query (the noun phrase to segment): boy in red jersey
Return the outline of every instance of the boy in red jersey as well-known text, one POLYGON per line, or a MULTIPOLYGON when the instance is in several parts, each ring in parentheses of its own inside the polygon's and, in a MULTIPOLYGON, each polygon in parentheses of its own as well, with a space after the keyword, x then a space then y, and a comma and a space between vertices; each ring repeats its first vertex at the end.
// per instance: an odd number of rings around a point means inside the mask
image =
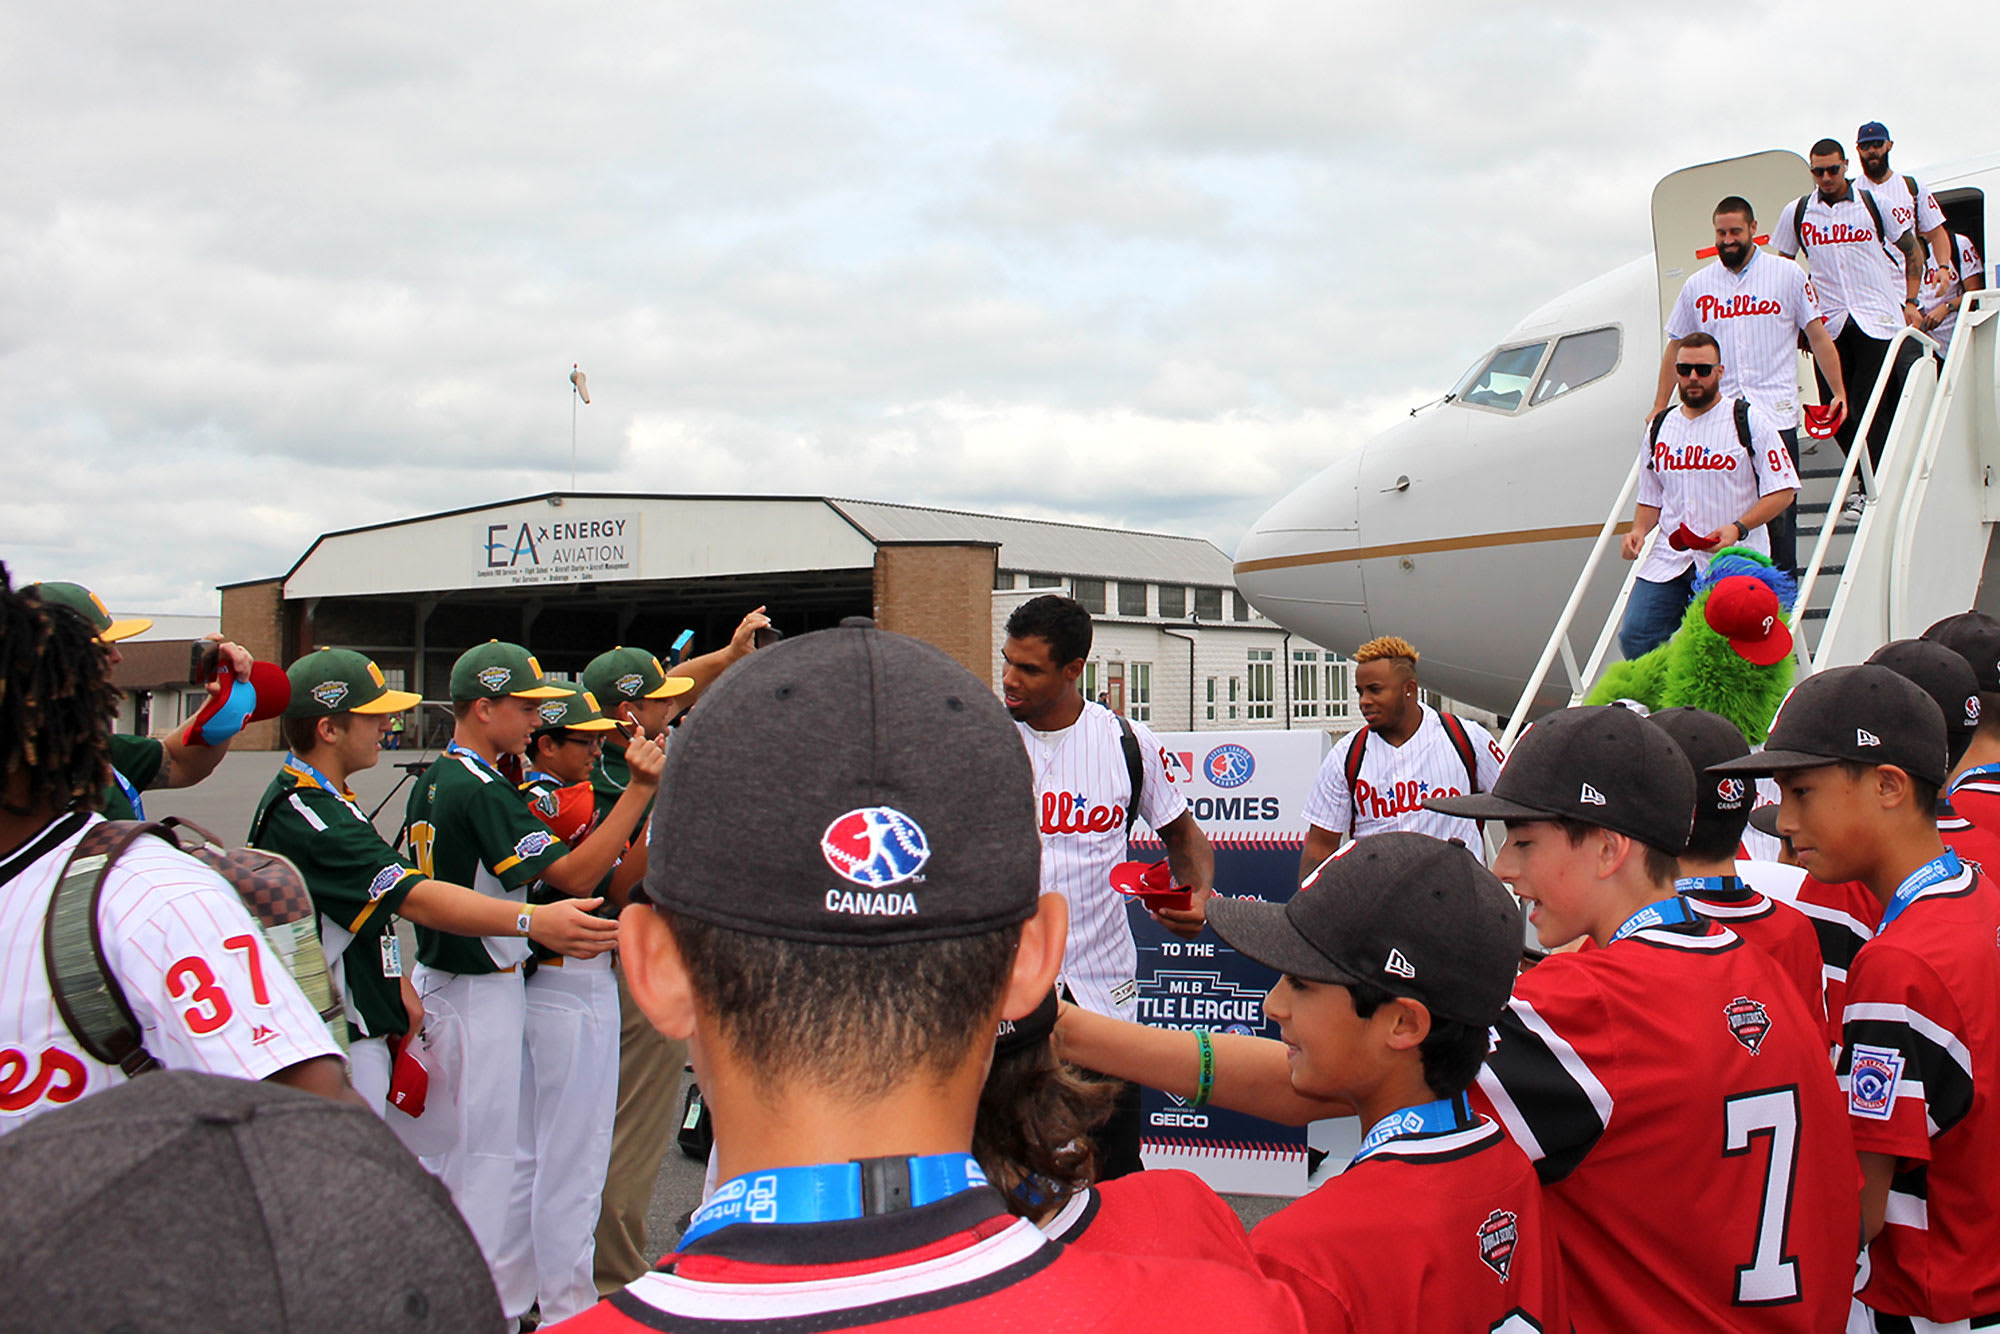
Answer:
POLYGON ((1053 986, 1068 920, 1061 898, 1039 895, 1040 846, 1027 753, 991 689, 937 650, 857 619, 764 649, 721 679, 675 741, 657 799, 655 823, 676 833, 653 842, 646 880, 621 918, 621 950, 633 999, 664 1033, 690 1040, 702 1089, 714 1111, 720 1185, 658 1268, 559 1328, 569 1331, 704 1330, 1077 1331, 1289 1331, 1303 1328, 1296 1303, 1283 1288, 1222 1264, 1096 1254, 1065 1248, 1008 1212, 970 1154, 975 1111, 1000 1019, 1026 1016, 1053 986))
POLYGON ((1826 1058, 1823 1027, 1772 958, 1694 911, 1673 885, 1695 812, 1695 777, 1686 759, 1662 730, 1620 707, 1572 708, 1540 720, 1520 738, 1491 793, 1433 801, 1446 812, 1507 822, 1508 837, 1492 868, 1527 904, 1542 945, 1553 948, 1587 935, 1598 948, 1551 956, 1519 978, 1475 1090, 1541 1172, 1567 1272, 1571 1310, 1578 1332, 1661 1329, 1816 1332, 1838 1327, 1850 1303, 1858 1229, 1858 1179, 1841 1099, 1826 1058))
MULTIPOLYGON (((1959 758, 1955 758, 1947 792, 1960 816, 2000 838, 2000 621, 1982 612, 1971 611, 1942 619, 1923 632, 1923 640, 1944 646, 1963 656, 1976 675, 1980 702, 1974 735, 1959 758)), ((1951 724, 1951 713, 1947 711, 1947 725, 1951 724)))
POLYGON ((1856 955, 1848 975, 1839 1068, 1863 1176, 1862 1213, 1868 1262, 1848 1330, 1940 1332, 2000 1326, 2000 1243, 1991 1201, 2000 1159, 2000 892, 1942 843, 1933 804, 1949 769, 1943 717, 1929 694, 1885 666, 1869 664, 1820 672, 1799 685, 1780 711, 1763 754, 1722 765, 1722 771, 1775 775, 1782 790, 1779 824, 1810 873, 1823 883, 1862 882, 1880 908, 1880 927, 1856 955))

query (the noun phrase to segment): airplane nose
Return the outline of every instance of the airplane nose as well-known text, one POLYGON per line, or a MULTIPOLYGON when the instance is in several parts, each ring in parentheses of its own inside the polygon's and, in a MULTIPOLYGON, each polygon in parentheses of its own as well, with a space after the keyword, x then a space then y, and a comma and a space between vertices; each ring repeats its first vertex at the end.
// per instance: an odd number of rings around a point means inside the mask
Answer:
POLYGON ((1344 557, 1359 548, 1359 490, 1364 450, 1357 449, 1334 460, 1311 480, 1283 498, 1256 521, 1238 546, 1234 570, 1237 587, 1261 613, 1323 644, 1358 643, 1371 637, 1360 564, 1344 557))

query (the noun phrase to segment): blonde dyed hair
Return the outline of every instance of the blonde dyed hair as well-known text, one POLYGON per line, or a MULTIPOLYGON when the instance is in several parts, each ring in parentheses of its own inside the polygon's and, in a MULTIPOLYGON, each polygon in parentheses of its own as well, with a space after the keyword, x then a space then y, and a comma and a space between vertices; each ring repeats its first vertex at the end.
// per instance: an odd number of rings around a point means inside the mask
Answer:
POLYGON ((1353 655, 1354 662, 1361 663, 1383 659, 1404 659, 1414 669, 1420 658, 1419 651, 1405 639, 1393 636, 1381 636, 1362 644, 1353 655))

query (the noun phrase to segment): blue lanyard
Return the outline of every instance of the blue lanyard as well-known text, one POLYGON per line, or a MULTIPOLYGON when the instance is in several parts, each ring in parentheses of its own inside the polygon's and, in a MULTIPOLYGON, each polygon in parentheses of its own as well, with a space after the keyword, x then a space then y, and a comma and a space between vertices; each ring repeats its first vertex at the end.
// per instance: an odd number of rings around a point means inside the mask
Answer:
POLYGON ((502 781, 507 781, 493 763, 469 749, 462 746, 454 740, 446 743, 445 754, 468 758, 480 765, 502 781))
POLYGON ((1735 898, 1743 895, 1747 888, 1739 878, 1733 876, 1693 876, 1677 878, 1674 883, 1676 894, 1703 897, 1735 898))
POLYGON ((1881 934, 1924 890, 1957 877, 1962 873, 1963 867, 1955 851, 1947 849, 1942 856, 1927 863, 1909 876, 1897 889, 1885 909, 1881 924, 1876 933, 1881 934))
POLYGON ((545 771, 530 769, 525 772, 524 779, 524 786, 538 782, 546 784, 553 788, 560 788, 566 785, 559 777, 545 771))
POLYGON ((1975 776, 1994 775, 2000 775, 2000 762, 1995 762, 1972 767, 1966 770, 1950 783, 1947 793, 1954 792, 1964 783, 1975 776))
MULTIPOLYGON (((857 1219, 863 1216, 862 1166, 860 1162, 773 1168, 741 1175, 722 1184, 706 1204, 696 1211, 680 1242, 680 1250, 707 1234, 736 1223, 791 1224, 857 1219)), ((911 1208, 926 1205, 988 1182, 976 1160, 968 1153, 952 1153, 907 1158, 911 1208)))
POLYGON ((317 785, 341 801, 357 818, 366 819, 350 795, 319 770, 289 751, 285 758, 285 764, 313 780, 317 785))
POLYGON ((1684 898, 1677 893, 1674 897, 1647 905, 1627 919, 1613 934, 1607 944, 1613 944, 1638 931, 1654 927, 1684 925, 1699 920, 1684 898))
POLYGON ((1349 1166, 1357 1164, 1392 1140, 1413 1135, 1449 1132, 1470 1123, 1472 1113, 1463 1094, 1455 1097, 1397 1110, 1384 1117, 1371 1128, 1349 1166))
POLYGON ((113 767, 112 774, 114 781, 126 798, 134 813, 134 818, 143 821, 146 817, 140 792, 123 774, 113 767))

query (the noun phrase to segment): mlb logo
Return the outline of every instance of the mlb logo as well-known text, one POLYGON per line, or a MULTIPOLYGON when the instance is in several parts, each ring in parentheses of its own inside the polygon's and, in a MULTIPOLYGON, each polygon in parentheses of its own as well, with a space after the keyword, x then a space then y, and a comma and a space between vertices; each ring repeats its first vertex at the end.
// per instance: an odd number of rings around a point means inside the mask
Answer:
POLYGON ((1165 770, 1169 781, 1177 784, 1191 782, 1195 774, 1193 752, 1175 752, 1162 749, 1165 770))
POLYGON ((1904 1055, 1893 1050, 1856 1044, 1850 1072, 1850 1109, 1852 1114, 1885 1121, 1891 1118, 1897 1089, 1904 1066, 1904 1055))

